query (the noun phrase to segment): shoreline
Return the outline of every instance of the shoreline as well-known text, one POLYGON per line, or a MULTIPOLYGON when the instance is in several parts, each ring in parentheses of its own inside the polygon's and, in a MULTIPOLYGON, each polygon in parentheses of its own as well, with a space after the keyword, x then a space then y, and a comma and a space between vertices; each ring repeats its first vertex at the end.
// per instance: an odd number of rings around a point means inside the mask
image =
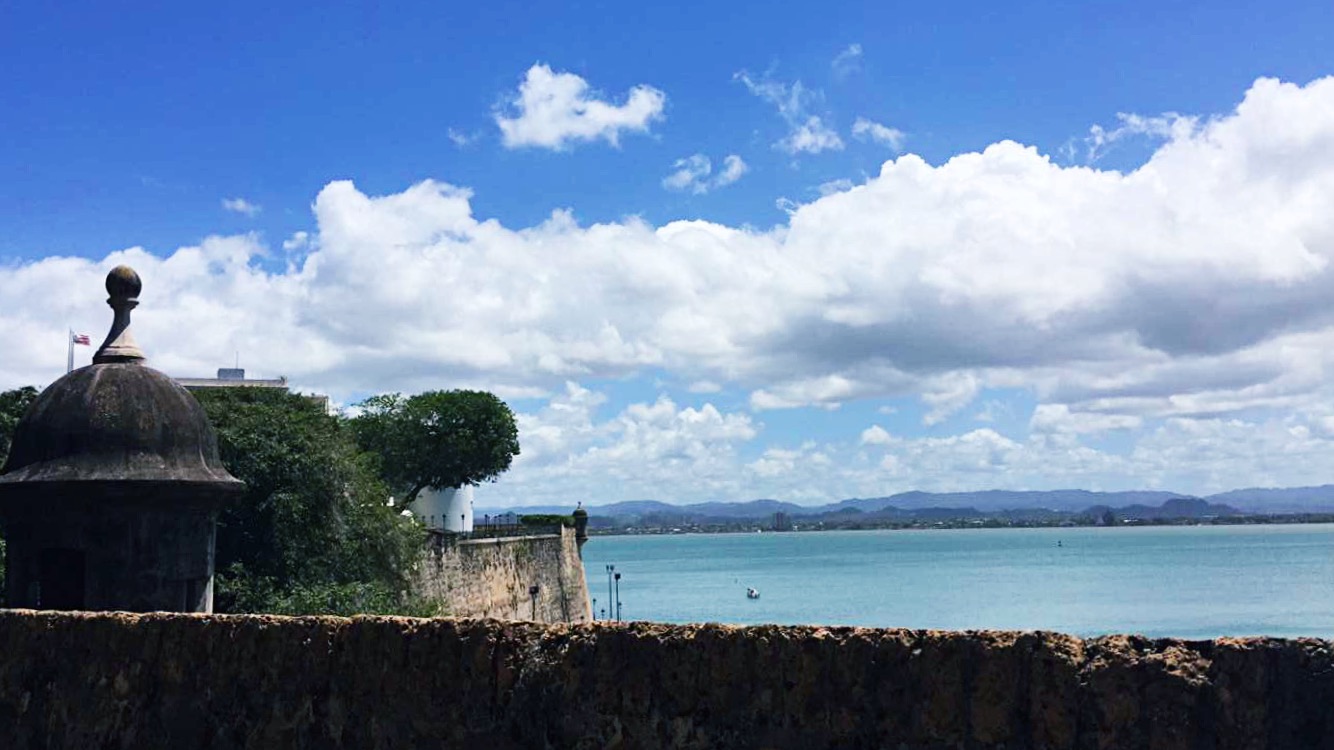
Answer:
MULTIPOLYGON (((1184 526, 1221 526, 1306 525, 1334 523, 1334 513, 1313 514, 1261 514, 1207 518, 1123 519, 1117 523, 1077 523, 1064 519, 1050 522, 1032 521, 1009 522, 999 519, 960 519, 944 521, 931 521, 839 524, 835 523, 792 524, 792 528, 776 529, 757 520, 717 523, 702 523, 647 527, 631 526, 610 529, 594 527, 590 522, 589 537, 612 536, 670 536, 692 534, 814 533, 832 531, 919 531, 942 530, 1050 529, 1101 528, 1105 529, 1184 526)), ((596 520, 596 516, 590 516, 590 521, 596 520)))

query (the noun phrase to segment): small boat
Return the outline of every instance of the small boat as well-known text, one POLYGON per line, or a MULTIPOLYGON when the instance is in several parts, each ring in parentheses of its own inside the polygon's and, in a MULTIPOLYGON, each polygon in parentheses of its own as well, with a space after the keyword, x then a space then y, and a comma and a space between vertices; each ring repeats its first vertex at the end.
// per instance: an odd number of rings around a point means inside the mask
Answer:
POLYGON ((749 587, 747 589, 746 595, 748 599, 757 599, 761 596, 757 589, 749 587))

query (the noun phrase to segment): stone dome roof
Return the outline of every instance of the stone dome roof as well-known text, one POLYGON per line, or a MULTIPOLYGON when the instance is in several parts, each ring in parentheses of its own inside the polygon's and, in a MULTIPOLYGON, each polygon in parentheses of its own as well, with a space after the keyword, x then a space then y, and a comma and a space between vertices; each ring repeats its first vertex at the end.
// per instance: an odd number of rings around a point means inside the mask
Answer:
POLYGON ((42 392, 17 425, 6 464, 0 471, 0 499, 25 489, 37 491, 56 483, 96 482, 108 489, 118 482, 140 494, 152 495, 149 485, 181 491, 191 484, 203 495, 215 496, 240 491, 245 486, 226 471, 219 457, 216 436, 202 406, 188 391, 166 375, 146 366, 141 352, 129 332, 129 312, 137 303, 139 280, 132 270, 121 266, 108 275, 107 286, 116 315, 112 330, 89 366, 70 372, 42 392))
POLYGON ((109 480, 140 480, 186 482, 238 482, 221 466, 215 434, 202 407, 192 395, 166 375, 138 364, 95 364, 69 373, 47 388, 32 405, 18 425, 0 484, 19 482, 109 480))

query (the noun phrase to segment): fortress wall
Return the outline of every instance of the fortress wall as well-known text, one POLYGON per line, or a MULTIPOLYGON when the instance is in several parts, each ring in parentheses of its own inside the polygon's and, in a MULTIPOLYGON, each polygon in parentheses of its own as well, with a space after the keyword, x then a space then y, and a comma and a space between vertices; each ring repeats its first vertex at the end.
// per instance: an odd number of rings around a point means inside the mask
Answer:
POLYGON ((591 619, 591 604, 573 529, 561 528, 559 534, 495 539, 458 540, 450 535, 435 536, 418 572, 418 588, 423 595, 444 603, 449 614, 459 617, 495 618, 544 622, 585 622, 591 619), (539 588, 535 606, 528 589, 534 584, 539 588))
POLYGON ((292 618, 261 616, 80 614, 0 611, 0 748, 401 748, 405 747, 568 748, 1157 748, 1329 748, 1334 742, 1334 657, 1329 641, 1264 639, 1185 642, 1119 636, 1086 640, 1051 633, 947 632, 770 626, 746 628, 597 623, 573 626, 444 619, 292 618))

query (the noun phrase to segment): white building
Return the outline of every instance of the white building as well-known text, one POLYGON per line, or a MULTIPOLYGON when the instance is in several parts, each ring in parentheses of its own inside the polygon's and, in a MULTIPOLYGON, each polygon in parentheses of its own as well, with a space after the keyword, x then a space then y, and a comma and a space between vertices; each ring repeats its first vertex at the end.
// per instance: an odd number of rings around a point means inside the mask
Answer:
POLYGON ((472 532, 474 527, 473 516, 473 486, 469 485, 461 488, 451 488, 437 491, 428 489, 422 491, 411 505, 411 510, 428 528, 454 532, 472 532))

